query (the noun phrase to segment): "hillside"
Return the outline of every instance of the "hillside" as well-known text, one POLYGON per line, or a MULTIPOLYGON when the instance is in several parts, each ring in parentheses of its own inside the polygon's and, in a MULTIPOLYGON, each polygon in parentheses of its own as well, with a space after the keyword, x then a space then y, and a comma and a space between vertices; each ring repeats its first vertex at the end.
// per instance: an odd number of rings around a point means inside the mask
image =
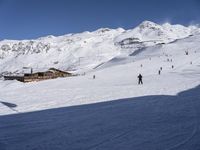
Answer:
MULTIPOLYGON (((6 50, 4 56, 0 61, 1 72, 16 72, 20 73, 23 66, 31 65, 36 70, 41 70, 50 67, 56 67, 65 70, 70 70, 73 72, 86 72, 86 75, 66 78, 61 78, 39 82, 25 83, 14 81, 6 81, 0 80, 0 150, 58 150, 69 149, 98 150, 123 149, 146 150, 165 149, 170 150, 174 149, 179 150, 196 150, 200 149, 199 141, 200 133, 200 113, 199 109, 200 105, 200 58, 200 36, 198 27, 186 27, 179 25, 172 25, 168 24, 160 25, 147 21, 145 21, 137 27, 131 30, 115 29, 101 29, 94 32, 87 32, 80 34, 74 34, 58 37, 46 37, 35 40, 33 45, 39 42, 45 43, 44 49, 36 53, 37 48, 32 47, 29 52, 24 49, 26 53, 17 55, 19 51, 6 50), (144 85, 138 85, 138 79, 137 77, 140 72, 143 76, 144 85), (74 44, 66 44, 67 39, 73 39, 74 44), (161 75, 157 73, 162 66, 161 75), (55 61, 59 61, 57 64, 51 64, 55 61), (96 79, 91 78, 95 75, 96 79), (73 57, 69 55, 73 53, 73 57)), ((11 44, 17 43, 20 41, 2 41, 1 44, 11 44)), ((24 43, 31 41, 22 41, 24 43)))
MULTIPOLYGON (((35 83, 28 83, 26 84, 15 81, 1 81, 0 88, 1 88, 0 97, 10 102, 15 101, 15 103, 20 104, 17 109, 21 112, 38 110, 59 107, 84 104, 92 103, 116 99, 122 98, 142 96, 144 95, 167 94, 173 95, 184 90, 195 87, 199 84, 199 68, 200 46, 196 43, 200 43, 200 35, 195 35, 178 41, 162 45, 157 45, 142 49, 135 54, 137 55, 124 56, 116 57, 89 72, 84 76, 82 76, 51 80, 35 83), (144 77, 144 87, 138 87, 137 82, 137 76, 140 72, 144 77), (158 76, 158 70, 162 67, 163 69, 160 76, 158 76), (96 76, 96 80, 91 79, 94 73, 96 76), (189 55, 185 55, 185 51, 189 51, 189 55), (59 94, 59 99, 56 98, 59 94), (12 94, 9 93, 13 90, 12 94), (172 70, 172 64, 174 67, 172 70)), ((5 108, 2 105, 1 114, 13 113, 10 110, 4 111, 5 108)))
POLYGON ((153 46, 162 43, 167 43, 175 41, 175 40, 185 38, 200 33, 200 29, 194 26, 186 27, 179 25, 173 25, 167 24, 159 25, 155 23, 149 21, 145 21, 133 29, 129 30, 125 30, 121 28, 113 29, 103 28, 93 32, 85 32, 77 34, 70 34, 58 37, 51 36, 43 37, 38 39, 32 40, 15 41, 11 40, 5 40, 0 42, 0 74, 20 74, 24 72, 28 72, 31 71, 23 68, 31 67, 35 71, 43 71, 53 67, 60 69, 65 70, 76 72, 86 72, 118 56, 123 55, 128 55, 139 49, 141 49, 149 46, 153 46))

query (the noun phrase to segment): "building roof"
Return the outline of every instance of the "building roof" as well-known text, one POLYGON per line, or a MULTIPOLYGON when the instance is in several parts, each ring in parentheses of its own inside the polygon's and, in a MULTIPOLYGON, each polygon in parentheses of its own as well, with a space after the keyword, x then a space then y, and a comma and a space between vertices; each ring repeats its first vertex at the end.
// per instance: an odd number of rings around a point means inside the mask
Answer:
POLYGON ((66 72, 55 68, 51 68, 47 71, 60 72, 67 74, 72 74, 68 72, 66 72))

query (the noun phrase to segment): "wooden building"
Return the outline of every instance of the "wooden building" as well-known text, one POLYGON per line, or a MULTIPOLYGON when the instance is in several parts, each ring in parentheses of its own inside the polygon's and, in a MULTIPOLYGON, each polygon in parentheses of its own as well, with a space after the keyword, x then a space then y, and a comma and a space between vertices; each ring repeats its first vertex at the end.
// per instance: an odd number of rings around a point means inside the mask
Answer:
POLYGON ((44 72, 39 72, 27 74, 24 74, 24 76, 4 76, 4 79, 7 80, 17 80, 23 82, 31 82, 45 80, 50 79, 54 79, 60 77, 69 77, 74 75, 68 72, 62 71, 54 68, 50 68, 48 71, 44 72))
POLYGON ((16 81, 24 82, 24 77, 22 76, 4 76, 4 80, 18 80, 16 81))

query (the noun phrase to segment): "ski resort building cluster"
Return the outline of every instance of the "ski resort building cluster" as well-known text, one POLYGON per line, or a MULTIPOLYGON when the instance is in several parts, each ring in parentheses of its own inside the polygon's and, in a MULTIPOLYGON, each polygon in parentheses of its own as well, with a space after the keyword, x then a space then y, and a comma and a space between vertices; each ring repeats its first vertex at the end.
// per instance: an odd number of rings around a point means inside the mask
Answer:
POLYGON ((69 77, 74 75, 68 72, 62 71, 58 69, 52 68, 50 68, 50 69, 44 72, 28 73, 27 73, 22 76, 4 76, 4 79, 7 80, 17 80, 23 82, 29 82, 40 81, 49 79, 53 79, 61 77, 69 77))

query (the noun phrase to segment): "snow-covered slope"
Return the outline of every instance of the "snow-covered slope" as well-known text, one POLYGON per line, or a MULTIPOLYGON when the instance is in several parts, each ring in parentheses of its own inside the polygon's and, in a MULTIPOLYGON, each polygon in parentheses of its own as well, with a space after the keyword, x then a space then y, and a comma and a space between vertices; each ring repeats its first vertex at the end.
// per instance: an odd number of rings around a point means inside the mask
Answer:
MULTIPOLYGON (((161 26, 157 25, 159 29, 168 28, 173 28, 173 34, 169 33, 165 36, 161 36, 162 41, 157 40, 161 37, 157 35, 156 29, 146 33, 145 37, 140 38, 137 34, 130 34, 122 29, 113 30, 101 29, 92 33, 87 32, 82 34, 70 35, 59 37, 47 37, 35 40, 33 45, 39 41, 46 44, 45 48, 38 53, 35 53, 34 46, 27 55, 26 53, 15 56, 21 49, 15 53, 11 50, 6 51, 8 54, 1 61, 1 66, 2 71, 19 69, 24 65, 38 66, 38 70, 42 66, 47 67, 51 66, 51 61, 60 61, 54 65, 66 69, 65 63, 74 61, 74 68, 80 71, 89 69, 85 76, 80 76, 42 81, 41 82, 23 83, 15 81, 6 81, 0 80, 0 150, 52 150, 75 149, 94 150, 92 149, 107 150, 114 149, 119 150, 123 149, 128 150, 132 149, 139 150, 171 149, 182 150, 199 150, 200 128, 200 86, 200 34, 192 27, 188 28, 166 24, 161 26), (137 77, 140 72, 143 76, 143 85, 137 85, 137 77), (136 37, 138 42, 122 43, 128 38, 132 39, 136 37), (76 65, 77 58, 82 56, 89 59, 80 60, 79 65, 76 65), (97 61, 89 60, 97 55, 103 57, 97 61), (157 43, 145 41, 150 39, 152 34, 157 43), (66 44, 66 39, 71 39, 73 44, 66 44), (73 52, 73 57, 66 56, 66 54, 73 52), (55 48, 67 47, 60 51, 55 48), (162 67, 161 75, 158 75, 158 71, 162 67), (95 73, 96 79, 91 78, 95 73), (48 43, 50 43, 50 47, 48 50, 48 43), (187 50, 188 55, 184 54, 187 50), (82 48, 78 47, 82 44, 82 48)), ((3 41, 4 43, 14 43, 17 41, 3 41)), ((22 41, 26 43, 30 41, 22 41)), ((133 31, 137 30, 138 26, 133 31)))
POLYGON ((43 70, 47 69, 52 66, 58 68, 65 70, 69 70, 78 69, 82 66, 87 67, 91 69, 96 65, 102 62, 106 61, 115 56, 119 54, 115 47, 112 39, 117 35, 124 31, 122 29, 118 29, 114 30, 108 29, 100 29, 92 33, 88 32, 80 33, 82 34, 67 35, 59 37, 55 37, 51 36, 29 41, 2 41, 0 44, 1 49, 0 53, 1 59, 0 61, 1 67, 0 69, 2 73, 6 71, 11 72, 21 72, 23 67, 31 67, 35 70, 41 69, 43 70))
MULTIPOLYGON (((1 72, 21 72, 23 67, 32 67, 36 70, 43 70, 53 66, 65 70, 76 69, 79 71, 88 71, 85 76, 71 78, 52 80, 36 83, 25 84, 13 81, 4 81, 0 80, 0 98, 8 100, 12 102, 12 100, 19 104, 18 111, 31 111, 57 107, 83 104, 122 98, 132 97, 155 94, 173 94, 193 87, 199 84, 198 75, 200 51, 200 34, 196 31, 200 30, 195 27, 184 27, 180 25, 175 25, 165 24, 161 26, 151 22, 145 21, 137 27, 132 30, 126 31, 120 28, 115 30, 109 29, 100 29, 94 32, 86 32, 79 34, 71 34, 59 37, 50 36, 31 41, 22 41, 16 45, 17 41, 2 41, 1 44, 4 45, 6 56, 0 60, 0 66, 1 72), (122 46, 119 46, 124 39, 137 37, 141 46, 136 49, 129 47, 128 50, 122 46), (138 91, 134 88, 138 88, 136 79, 139 73, 145 74, 144 80, 148 81, 148 84, 138 91), (157 74, 160 67, 164 68, 162 73, 165 78, 158 78, 157 74), (146 41, 154 37, 155 44, 145 45, 146 41), (97 78, 94 82, 91 78, 92 74, 96 74, 97 78), (13 47, 9 48, 8 44, 17 46, 14 52, 13 47), (153 83, 157 77, 160 83, 153 83), (185 51, 189 51, 189 55, 185 55, 185 51), (161 31, 165 34, 156 34, 161 31), (177 84, 175 89, 173 88, 175 83, 177 84), (160 44, 159 38, 163 40, 160 44), (172 83, 165 80, 172 80, 172 83), (16 91, 10 94, 11 90, 16 91), (193 76, 195 78, 187 78, 193 76), (148 90, 150 86, 152 90, 148 90), (31 103, 30 107, 27 103, 31 103), (6 42, 8 47, 6 48, 6 42), (59 94, 59 100, 57 98, 59 94)), ((126 45, 133 46, 139 44, 134 43, 123 43, 126 45)), ((11 113, 1 108, 3 114, 11 113)))
POLYGON ((50 36, 45 37, 34 40, 27 40, 19 41, 5 40, 0 42, 0 73, 23 73, 23 71, 28 71, 23 69, 25 67, 31 67, 35 71, 43 70, 47 70, 48 68, 53 67, 64 70, 80 72, 84 72, 92 69, 112 59, 117 56, 122 55, 128 55, 132 53, 136 50, 146 47, 155 45, 161 43, 166 43, 174 41, 174 40, 184 38, 194 34, 198 34, 199 28, 195 27, 186 27, 179 25, 172 25, 168 24, 160 25, 149 21, 145 21, 134 29, 125 31, 123 28, 113 29, 103 28, 93 32, 85 32, 78 34, 70 34, 58 37, 50 36))
POLYGON ((129 30, 124 33, 117 38, 117 41, 121 41, 125 39, 126 37, 133 38, 137 39, 141 41, 152 41, 159 42, 159 41, 163 42, 167 42, 172 41, 176 39, 179 39, 187 37, 193 34, 195 29, 197 28, 193 27, 185 27, 181 25, 172 25, 168 23, 161 25, 148 21, 144 21, 137 27, 132 30, 129 30))
MULTIPOLYGON (((200 35, 197 35, 168 44, 150 47, 140 51, 137 55, 129 56, 117 57, 111 60, 83 76, 52 80, 35 83, 28 83, 26 84, 15 81, 0 81, 0 98, 9 102, 18 104, 17 110, 21 112, 38 110, 59 107, 93 103, 123 98, 150 95, 165 94, 174 95, 181 91, 197 86, 200 82, 199 70, 200 58, 200 35), (144 77, 144 86, 138 88, 137 81, 137 74, 142 73, 144 77), (158 70, 162 67, 163 69, 160 76, 158 76, 158 70), (96 74, 96 80, 92 79, 92 74, 96 74), (185 51, 189 51, 189 55, 185 55, 185 51)), ((14 113, 11 111, 2 105, 0 111, 1 114, 14 113)))
POLYGON ((175 40, 185 38, 194 35, 198 34, 199 30, 199 28, 194 26, 186 27, 185 27, 181 25, 172 25, 168 23, 161 25, 148 21, 144 21, 138 26, 132 30, 128 30, 123 33, 119 36, 115 38, 116 43, 120 44, 123 49, 127 49, 127 50, 130 54, 134 50, 140 49, 145 47, 152 46, 158 44, 162 44, 171 42, 175 40))

